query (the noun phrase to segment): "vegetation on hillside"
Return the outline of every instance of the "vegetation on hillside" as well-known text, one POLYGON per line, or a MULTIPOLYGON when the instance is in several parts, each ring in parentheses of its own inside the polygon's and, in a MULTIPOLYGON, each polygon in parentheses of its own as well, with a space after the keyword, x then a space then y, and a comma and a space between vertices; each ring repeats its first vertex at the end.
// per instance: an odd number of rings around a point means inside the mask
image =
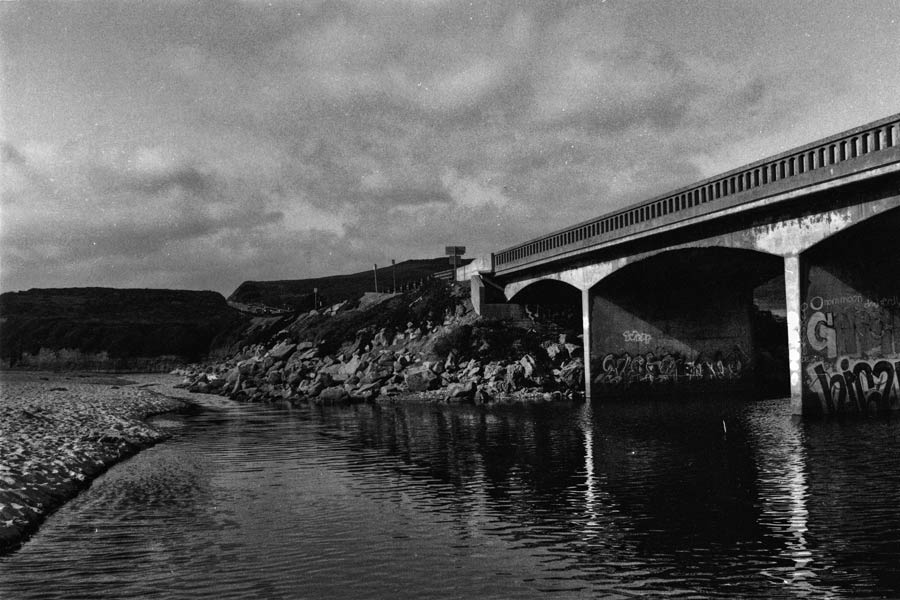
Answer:
POLYGON ((222 335, 240 326, 247 318, 229 306, 222 295, 214 292, 151 289, 66 288, 62 289, 38 289, 0 294, 0 333, 3 342, 0 350, 4 363, 13 366, 29 366, 29 357, 43 353, 42 366, 53 361, 53 354, 64 350, 66 366, 76 367, 82 358, 96 368, 146 368, 146 361, 138 359, 166 356, 173 360, 190 361, 203 358, 222 335), (108 365, 94 364, 106 360, 108 365))
MULTIPOLYGON (((245 281, 228 298, 229 302, 250 306, 262 306, 282 309, 306 311, 344 301, 356 301, 366 293, 375 291, 375 274, 372 269, 364 272, 308 279, 269 281, 245 281)), ((377 269, 378 292, 393 291, 395 281, 397 291, 406 291, 421 284, 435 273, 447 270, 450 266, 447 257, 411 260, 399 263, 394 267, 388 266, 377 269)), ((462 265, 471 261, 464 259, 462 265)))

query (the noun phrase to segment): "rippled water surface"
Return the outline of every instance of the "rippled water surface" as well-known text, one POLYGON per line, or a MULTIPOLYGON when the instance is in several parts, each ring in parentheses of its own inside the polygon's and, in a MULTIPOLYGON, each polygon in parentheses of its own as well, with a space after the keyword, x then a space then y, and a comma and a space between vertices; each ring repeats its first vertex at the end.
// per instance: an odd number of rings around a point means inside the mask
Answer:
POLYGON ((21 550, 0 559, 0 598, 327 598, 738 597, 781 598, 900 597, 900 423, 885 418, 809 423, 792 422, 786 401, 747 402, 700 400, 623 405, 510 406, 490 409, 417 404, 299 409, 234 404, 218 411, 159 420, 174 437, 111 470, 82 495, 53 515, 21 550))

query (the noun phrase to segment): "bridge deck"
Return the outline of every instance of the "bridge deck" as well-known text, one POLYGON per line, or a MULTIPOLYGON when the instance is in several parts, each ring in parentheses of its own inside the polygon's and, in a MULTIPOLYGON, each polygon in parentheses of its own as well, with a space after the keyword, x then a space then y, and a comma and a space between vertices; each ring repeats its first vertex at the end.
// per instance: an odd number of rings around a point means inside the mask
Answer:
POLYGON ((710 218, 722 211, 757 205, 759 201, 776 201, 792 192, 900 164, 900 113, 782 153, 631 206, 500 251, 493 255, 493 269, 496 274, 505 274, 566 258, 575 256, 637 236, 647 235, 700 218, 710 218))

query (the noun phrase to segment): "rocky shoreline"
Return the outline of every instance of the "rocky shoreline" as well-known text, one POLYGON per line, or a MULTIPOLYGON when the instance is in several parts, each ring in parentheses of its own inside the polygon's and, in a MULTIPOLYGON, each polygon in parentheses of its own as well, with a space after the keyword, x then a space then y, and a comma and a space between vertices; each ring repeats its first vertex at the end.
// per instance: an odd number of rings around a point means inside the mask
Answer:
POLYGON ((0 555, 14 550, 35 531, 49 514, 76 495, 111 466, 168 437, 146 423, 145 419, 156 414, 187 410, 191 402, 171 396, 181 395, 170 386, 176 382, 169 376, 126 376, 62 373, 5 371, 0 374, 0 555))
POLYGON ((0 554, 15 550, 52 511, 73 497, 110 466, 167 437, 144 421, 154 414, 186 410, 195 404, 214 404, 193 393, 215 394, 246 402, 288 402, 294 404, 337 404, 414 401, 485 404, 526 401, 580 400, 584 374, 581 346, 570 340, 569 334, 556 332, 552 337, 481 320, 473 311, 465 290, 437 288, 411 294, 368 294, 354 307, 343 303, 321 310, 278 319, 260 318, 260 328, 275 326, 273 330, 250 331, 256 337, 225 358, 176 370, 171 374, 115 375, 13 371, 0 372, 0 554))
POLYGON ((372 326, 381 314, 399 308, 390 306, 393 295, 369 295, 360 306, 349 309, 341 305, 302 315, 260 343, 248 344, 226 359, 173 371, 185 378, 180 386, 193 392, 220 394, 239 401, 258 402, 286 401, 296 404, 342 404, 391 401, 414 394, 420 399, 457 403, 486 404, 515 401, 552 401, 581 398, 584 382, 583 348, 564 333, 545 339, 534 332, 514 331, 498 323, 484 323, 461 294, 456 304, 444 308, 442 323, 427 319, 406 322, 406 328, 372 326), (357 323, 366 324, 327 351, 328 344, 310 332, 328 328, 328 320, 353 319, 356 312, 357 323))

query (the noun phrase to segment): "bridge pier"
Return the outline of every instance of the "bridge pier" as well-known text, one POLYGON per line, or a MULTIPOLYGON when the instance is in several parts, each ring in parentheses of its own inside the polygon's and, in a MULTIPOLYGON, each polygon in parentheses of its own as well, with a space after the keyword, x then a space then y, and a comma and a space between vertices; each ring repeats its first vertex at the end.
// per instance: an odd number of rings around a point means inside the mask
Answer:
POLYGON ((581 289, 582 316, 583 338, 582 337, 584 357, 585 401, 590 402, 591 398, 591 386, 592 382, 591 371, 591 358, 590 354, 591 342, 591 321, 590 316, 591 312, 590 289, 581 289))
POLYGON ((800 256, 795 254, 784 257, 784 272, 788 345, 790 388, 790 398, 792 414, 802 415, 803 391, 801 312, 802 298, 802 286, 800 256))

